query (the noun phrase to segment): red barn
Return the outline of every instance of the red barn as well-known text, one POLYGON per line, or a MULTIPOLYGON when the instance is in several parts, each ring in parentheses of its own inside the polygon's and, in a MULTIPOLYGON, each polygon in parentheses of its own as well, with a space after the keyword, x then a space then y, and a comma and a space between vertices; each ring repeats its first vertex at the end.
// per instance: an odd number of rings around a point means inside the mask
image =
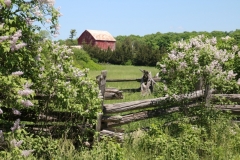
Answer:
POLYGON ((112 35, 108 32, 106 31, 90 30, 85 30, 80 36, 78 39, 78 44, 81 45, 84 43, 89 44, 91 44, 105 50, 109 48, 112 50, 115 50, 115 45, 116 41, 112 35))

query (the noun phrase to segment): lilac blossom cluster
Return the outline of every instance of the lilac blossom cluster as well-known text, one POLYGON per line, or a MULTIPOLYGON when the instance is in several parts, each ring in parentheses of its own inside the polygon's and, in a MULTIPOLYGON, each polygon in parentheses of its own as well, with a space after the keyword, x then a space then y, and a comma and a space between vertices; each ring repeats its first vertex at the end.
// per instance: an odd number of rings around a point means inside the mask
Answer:
POLYGON ((46 4, 53 7, 55 3, 55 0, 38 0, 38 2, 42 4, 46 4))
MULTIPOLYGON (((158 63, 160 70, 163 74, 171 74, 180 71, 185 71, 185 70, 189 73, 198 77, 201 75, 208 75, 216 78, 220 78, 223 80, 231 80, 235 78, 236 74, 231 70, 226 72, 223 68, 224 63, 234 59, 236 52, 240 57, 240 52, 238 46, 233 46, 231 52, 226 50, 218 49, 216 45, 218 40, 215 37, 211 38, 206 38, 203 34, 187 41, 180 41, 173 44, 173 50, 169 53, 167 58, 164 61, 164 63, 158 63), (207 56, 207 60, 201 61, 200 60, 207 56)), ((221 39, 226 41, 232 38, 227 36, 227 37, 221 39)))
MULTIPOLYGON (((10 141, 10 145, 11 143, 12 147, 17 148, 19 148, 22 144, 24 141, 23 140, 17 141, 16 139, 12 139, 14 140, 10 141)), ((21 155, 25 157, 29 156, 33 151, 34 153, 34 150, 22 150, 21 153, 21 155)))
POLYGON ((23 75, 24 72, 20 71, 15 71, 17 72, 12 72, 12 74, 10 75, 17 76, 23 75))
POLYGON ((4 4, 8 7, 12 6, 11 5, 11 0, 4 0, 4 4))
POLYGON ((17 119, 14 123, 13 127, 11 127, 12 132, 13 132, 21 128, 20 123, 20 119, 17 119))
POLYGON ((19 30, 12 36, 0 36, 0 42, 2 42, 8 40, 9 40, 10 46, 11 51, 15 51, 20 49, 26 46, 27 44, 22 42, 17 44, 17 43, 19 39, 22 35, 22 31, 20 30, 19 30))
POLYGON ((18 141, 15 139, 14 139, 9 143, 14 147, 20 147, 23 142, 23 140, 18 141))
MULTIPOLYGON (((26 82, 23 87, 23 90, 18 91, 18 94, 21 96, 28 96, 34 93, 35 92, 28 87, 32 87, 30 86, 33 84, 26 82)), ((29 107, 35 105, 29 100, 21 100, 21 104, 26 107, 29 107)))

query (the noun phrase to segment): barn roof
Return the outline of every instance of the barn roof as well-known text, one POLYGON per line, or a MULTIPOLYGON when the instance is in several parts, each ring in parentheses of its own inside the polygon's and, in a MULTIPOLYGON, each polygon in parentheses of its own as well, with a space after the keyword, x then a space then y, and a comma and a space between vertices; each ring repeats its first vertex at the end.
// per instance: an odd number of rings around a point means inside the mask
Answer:
POLYGON ((108 32, 106 31, 92 30, 85 30, 87 31, 93 36, 95 40, 110 41, 116 41, 114 37, 108 32))

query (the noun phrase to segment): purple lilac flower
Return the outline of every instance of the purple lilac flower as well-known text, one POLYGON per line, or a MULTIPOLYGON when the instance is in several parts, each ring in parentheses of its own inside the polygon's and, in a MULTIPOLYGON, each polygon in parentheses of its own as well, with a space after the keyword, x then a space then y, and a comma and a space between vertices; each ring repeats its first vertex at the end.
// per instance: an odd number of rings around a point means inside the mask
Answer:
POLYGON ((25 82, 27 83, 24 84, 24 88, 27 89, 32 86, 32 83, 25 82))
POLYGON ((233 70, 229 70, 231 71, 228 71, 227 79, 231 79, 236 78, 234 77, 238 74, 234 74, 233 70))
POLYGON ((22 96, 27 96, 33 93, 34 91, 28 88, 27 88, 23 90, 21 90, 17 93, 22 96))
POLYGON ((24 43, 20 43, 20 44, 15 45, 15 50, 18 50, 26 46, 28 44, 24 43))
POLYGON ((3 41, 8 39, 10 37, 8 36, 0 36, 0 40, 2 40, 3 41))
POLYGON ((21 115, 21 112, 19 110, 12 108, 13 114, 16 115, 21 115))
POLYGON ((22 106, 23 104, 25 107, 29 107, 35 105, 29 100, 22 100, 21 104, 22 102, 22 106))
POLYGON ((12 6, 11 5, 11 0, 4 0, 5 5, 8 7, 12 6))
POLYGON ((20 119, 17 119, 14 123, 13 127, 11 127, 12 132, 14 132, 16 130, 21 128, 20 125, 20 119))
POLYGON ((33 25, 31 24, 35 21, 30 19, 31 18, 26 18, 25 20, 28 25, 33 25))

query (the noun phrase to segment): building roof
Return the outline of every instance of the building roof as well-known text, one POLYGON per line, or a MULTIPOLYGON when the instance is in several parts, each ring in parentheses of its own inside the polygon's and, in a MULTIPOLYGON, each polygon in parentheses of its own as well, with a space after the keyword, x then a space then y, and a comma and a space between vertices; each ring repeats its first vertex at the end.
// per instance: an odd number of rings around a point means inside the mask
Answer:
POLYGON ((87 31, 93 36, 95 40, 108 41, 116 41, 114 37, 108 32, 106 31, 92 30, 85 30, 87 31))

